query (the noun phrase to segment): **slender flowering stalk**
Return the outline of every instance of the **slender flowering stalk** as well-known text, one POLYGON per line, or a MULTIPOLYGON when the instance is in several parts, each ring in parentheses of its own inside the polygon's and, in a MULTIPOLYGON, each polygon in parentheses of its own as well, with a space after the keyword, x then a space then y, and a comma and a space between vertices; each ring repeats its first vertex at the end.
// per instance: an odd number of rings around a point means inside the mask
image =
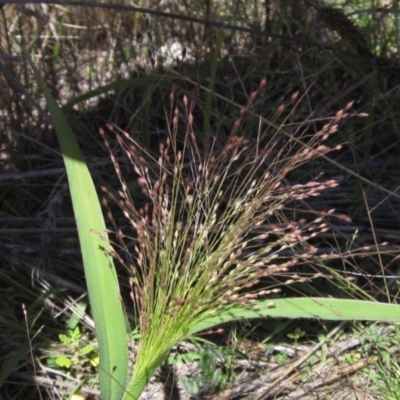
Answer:
MULTIPOLYGON (((137 398, 157 366, 162 362, 172 347, 187 337, 190 328, 205 318, 218 312, 232 303, 249 304, 277 289, 261 283, 265 279, 271 281, 280 274, 285 275, 294 265, 312 256, 315 251, 306 241, 327 228, 319 216, 313 221, 288 221, 282 209, 293 202, 317 195, 323 190, 337 186, 335 181, 320 182, 316 181, 294 185, 285 184, 285 176, 300 165, 332 150, 322 143, 336 131, 339 123, 348 116, 349 105, 330 119, 320 131, 307 138, 307 144, 299 146, 294 139, 283 145, 279 129, 273 133, 269 127, 254 140, 240 133, 241 118, 247 113, 242 109, 231 133, 225 141, 217 137, 204 151, 198 144, 193 126, 193 117, 188 99, 183 97, 183 110, 174 107, 172 114, 172 127, 165 142, 160 145, 158 154, 151 154, 126 133, 110 125, 119 144, 132 164, 138 183, 146 201, 144 205, 136 206, 123 179, 120 166, 108 140, 102 132, 121 184, 121 189, 116 197, 104 187, 105 192, 119 204, 135 233, 132 237, 115 227, 129 261, 112 252, 130 271, 133 302, 140 326, 140 336, 130 395, 137 398), (186 132, 183 139, 178 134, 179 118, 186 120, 186 132), (286 251, 292 255, 284 260, 281 255, 286 251), (299 247, 305 251, 301 252, 290 251, 299 247), (128 248, 127 241, 131 242, 133 248, 128 248)), ((248 108, 255 97, 256 93, 250 96, 248 108)))

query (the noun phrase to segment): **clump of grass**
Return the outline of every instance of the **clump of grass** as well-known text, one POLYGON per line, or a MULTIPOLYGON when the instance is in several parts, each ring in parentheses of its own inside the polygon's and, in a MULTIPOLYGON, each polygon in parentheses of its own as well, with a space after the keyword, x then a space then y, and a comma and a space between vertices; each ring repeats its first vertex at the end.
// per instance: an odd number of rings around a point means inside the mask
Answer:
MULTIPOLYGON (((119 145, 130 161, 146 203, 139 206, 134 203, 117 159, 117 152, 106 137, 105 132, 101 131, 121 184, 121 189, 117 195, 103 186, 104 193, 118 203, 135 234, 131 235, 117 227, 112 215, 108 213, 125 254, 123 258, 116 249, 112 254, 129 270, 132 297, 137 319, 140 325, 140 337, 132 382, 143 382, 128 392, 135 398, 138 396, 151 375, 173 346, 189 336, 193 327, 207 317, 223 312, 232 304, 256 306, 257 300, 279 290, 277 276, 286 274, 297 264, 310 261, 317 249, 307 241, 327 229, 321 214, 312 221, 289 219, 283 209, 295 201, 318 195, 321 191, 337 186, 336 180, 312 181, 302 184, 291 185, 283 183, 285 176, 299 166, 331 151, 323 142, 336 132, 340 122, 349 116, 350 104, 326 121, 322 129, 305 138, 306 145, 293 135, 289 141, 284 134, 285 125, 273 127, 267 121, 260 128, 256 138, 243 134, 241 122, 257 95, 257 91, 249 96, 249 104, 242 108, 230 134, 225 140, 210 134, 207 146, 202 146, 193 127, 193 106, 184 95, 181 108, 175 106, 172 98, 170 114, 171 124, 165 142, 160 144, 158 154, 152 154, 125 132, 110 125, 119 145), (182 136, 180 120, 183 120, 186 131, 182 136), (289 253, 289 257, 283 259, 282 252, 289 253)), ((297 275, 292 274, 291 282, 302 279, 297 275)), ((259 90, 266 86, 262 80, 259 90)), ((105 198, 103 204, 108 208, 108 202, 105 198)))

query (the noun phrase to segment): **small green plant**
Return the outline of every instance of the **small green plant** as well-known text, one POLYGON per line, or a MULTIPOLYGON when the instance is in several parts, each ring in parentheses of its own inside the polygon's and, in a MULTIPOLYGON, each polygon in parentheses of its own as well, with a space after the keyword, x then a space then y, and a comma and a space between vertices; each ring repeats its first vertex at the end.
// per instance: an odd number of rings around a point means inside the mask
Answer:
POLYGON ((376 367, 376 371, 371 372, 371 377, 374 384, 374 393, 378 395, 380 399, 385 400, 397 400, 400 396, 400 366, 396 357, 391 360, 380 360, 376 367))
POLYGON ((76 366, 79 366, 79 369, 83 368, 98 367, 99 362, 99 358, 93 345, 88 343, 86 338, 78 326, 74 330, 69 330, 64 334, 60 334, 59 338, 62 344, 69 347, 71 352, 73 353, 73 356, 69 356, 63 355, 56 358, 54 362, 59 366, 66 369, 71 370, 76 366))
POLYGON ((305 331, 300 328, 301 327, 296 327, 294 331, 290 333, 286 334, 288 335, 286 336, 295 341, 295 345, 297 346, 297 343, 298 339, 299 339, 305 335, 305 331))
POLYGON ((361 354, 358 352, 350 352, 345 354, 345 358, 348 364, 352 365, 359 361, 361 358, 361 354))
POLYGON ((218 366, 223 361, 217 353, 211 349, 207 349, 201 353, 197 367, 198 371, 189 378, 181 376, 180 381, 186 392, 193 396, 198 396, 202 394, 208 393, 224 383, 224 376, 222 368, 218 366))
POLYGON ((290 358, 289 354, 287 350, 282 351, 284 352, 279 353, 275 356, 276 360, 279 364, 281 364, 285 363, 290 360, 290 358))
POLYGON ((360 336, 363 352, 367 354, 373 354, 378 355, 378 361, 363 371, 368 373, 373 383, 372 388, 372 393, 383 400, 394 400, 400 397, 400 392, 399 388, 400 380, 400 366, 398 360, 398 345, 400 341, 399 329, 396 325, 392 333, 391 328, 387 326, 378 326, 374 324, 365 331, 362 332, 360 336))

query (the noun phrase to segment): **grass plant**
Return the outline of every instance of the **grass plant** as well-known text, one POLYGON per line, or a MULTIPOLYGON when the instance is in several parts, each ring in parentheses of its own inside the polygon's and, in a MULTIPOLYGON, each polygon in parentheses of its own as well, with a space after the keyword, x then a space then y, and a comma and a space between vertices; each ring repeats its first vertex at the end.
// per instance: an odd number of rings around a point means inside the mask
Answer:
MULTIPOLYGON (((286 175, 301 165, 329 152, 331 148, 322 143, 335 133, 340 123, 349 117, 350 104, 327 120, 321 131, 308 138, 305 145, 297 138, 285 145, 280 145, 283 125, 273 130, 270 123, 260 127, 258 139, 247 139, 241 133, 242 118, 258 95, 256 91, 250 95, 248 104, 242 108, 231 132, 224 141, 217 134, 208 142, 209 150, 204 150, 193 127, 192 105, 184 94, 181 108, 177 108, 173 94, 168 115, 171 122, 171 128, 165 143, 160 143, 159 154, 152 154, 125 132, 112 125, 107 126, 132 164, 140 188, 146 199, 144 206, 136 206, 124 181, 121 167, 117 161, 117 155, 102 129, 106 147, 109 151, 122 188, 116 196, 104 186, 102 190, 120 206, 135 235, 131 236, 119 228, 110 211, 108 215, 113 224, 125 257, 112 253, 130 272, 131 294, 140 331, 140 337, 131 384, 126 397, 138 398, 155 370, 167 356, 172 347, 199 330, 198 325, 215 316, 215 326, 225 320, 223 314, 230 314, 231 321, 241 317, 233 311, 238 305, 243 312, 246 308, 254 312, 253 316, 273 315, 270 309, 282 310, 278 293, 282 284, 310 281, 312 277, 305 278, 290 272, 297 264, 311 265, 318 249, 307 242, 328 228, 322 219, 334 211, 319 215, 313 220, 288 221, 283 209, 300 200, 319 195, 321 191, 337 186, 335 181, 313 181, 292 186, 281 183, 286 175), (181 117, 185 121, 186 130, 182 138, 179 131, 181 117), (278 280, 288 274, 293 278, 278 280), (272 295, 272 300, 260 301, 272 295)), ((350 317, 337 303, 332 318, 358 319, 359 313, 350 317)), ((320 305, 329 309, 326 299, 322 299, 320 305)), ((296 306, 302 308, 304 299, 298 299, 296 306)), ((305 315, 317 316, 304 308, 305 315)), ((298 318, 302 313, 291 309, 298 318)), ((259 91, 267 82, 261 81, 259 91)))
MULTIPOLYGON (((292 3, 265 2, 265 6, 245 1, 238 16, 229 12, 229 3, 208 4, 206 34, 198 20, 201 5, 174 5, 174 12, 198 18, 190 22, 171 22, 150 33, 164 4, 153 8, 151 24, 141 15, 116 10, 32 4, 26 6, 7 4, 1 9, 5 30, 0 32, 1 84, 4 89, 0 102, 2 183, 0 217, 3 225, 0 244, 2 252, 0 326, 1 344, 0 394, 8 398, 67 397, 79 389, 98 396, 96 373, 78 344, 90 343, 91 355, 100 357, 99 375, 102 398, 139 398, 158 366, 198 361, 200 372, 182 380, 191 392, 220 399, 262 388, 266 397, 278 398, 292 392, 304 397, 358 371, 359 377, 368 373, 377 398, 392 398, 398 378, 397 364, 387 356, 396 354, 396 337, 384 330, 379 340, 358 341, 358 350, 334 348, 341 339, 353 343, 356 332, 334 327, 328 320, 398 321, 396 262, 398 233, 397 154, 398 122, 396 99, 383 71, 375 75, 371 62, 348 53, 355 49, 346 36, 339 38, 347 53, 326 50, 339 39, 333 28, 322 24, 305 2, 296 10, 292 3), (181 58, 175 71, 154 68, 158 48, 167 37, 181 39, 196 62, 191 65, 181 58), (255 360, 248 350, 236 358, 229 349, 231 330, 241 326, 252 347, 266 341, 268 350, 255 360), (87 314, 76 306, 85 290, 74 220, 78 227, 90 304, 87 314), (5 56, 19 53, 19 43, 35 55, 35 66, 16 60, 9 64, 5 56), (133 368, 127 382, 128 358, 124 312, 130 318, 133 368), (255 363, 262 369, 234 388, 228 383, 235 381, 239 361, 250 375, 255 363), (103 223, 92 179, 101 183, 109 222, 103 223), (94 122, 74 125, 74 120, 90 114, 103 124, 101 140, 94 122), (86 108, 108 95, 114 94, 106 112, 86 108), (268 30, 289 41, 269 41, 258 26, 265 19, 268 30), (213 11, 246 32, 231 29, 214 20, 213 11), (65 160, 74 215, 69 200, 61 153, 65 160), (197 343, 196 351, 180 352, 189 342, 197 343), (221 360, 228 351, 230 368, 227 373, 221 360), (204 334, 210 342, 220 340, 220 349, 204 342, 204 334), (150 46, 140 44, 139 36, 150 38, 150 46), (52 116, 44 112, 43 92, 52 116), (59 134, 61 154, 58 149, 53 126, 59 134), (105 159, 103 140, 113 162, 105 159), (70 318, 76 318, 73 331, 68 330, 70 318), (82 158, 72 131, 86 156, 82 158), (118 264, 124 265, 129 284, 118 264), (117 270, 112 267, 112 256, 117 260, 117 270), (258 319, 256 331, 249 321, 258 319), (36 70, 33 81, 29 68, 36 70)), ((357 14, 358 2, 351 17, 363 35, 375 32, 366 42, 373 53, 388 57, 394 42, 390 8, 373 17, 372 9, 357 14)))

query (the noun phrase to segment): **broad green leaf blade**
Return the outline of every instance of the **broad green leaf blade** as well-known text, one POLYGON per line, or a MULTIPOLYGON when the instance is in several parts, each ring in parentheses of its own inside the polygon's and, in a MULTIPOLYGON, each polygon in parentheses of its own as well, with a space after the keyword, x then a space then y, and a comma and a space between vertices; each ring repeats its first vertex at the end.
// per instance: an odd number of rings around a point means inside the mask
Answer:
POLYGON ((99 373, 101 393, 104 400, 116 400, 122 398, 127 379, 128 360, 127 335, 123 307, 120 297, 117 275, 111 259, 105 256, 104 251, 109 248, 107 235, 105 233, 105 225, 97 195, 94 185, 76 139, 65 118, 55 101, 39 72, 27 53, 24 52, 34 72, 35 77, 45 96, 52 116, 66 167, 74 212, 78 230, 90 303, 97 333, 100 359, 100 368, 99 373))
MULTIPOLYGON (((207 317, 188 330, 187 337, 202 331, 207 330, 224 323, 247 319, 270 318, 288 318, 292 319, 303 318, 327 320, 336 320, 340 321, 349 320, 356 320, 394 322, 400 322, 400 306, 369 301, 325 298, 288 298, 284 299, 265 300, 256 302, 251 306, 230 305, 225 308, 220 310, 214 314, 207 317)), ((167 354, 165 354, 155 360, 149 362, 145 371, 134 371, 134 375, 127 394, 137 398, 147 385, 149 379, 154 373, 156 369, 164 360, 167 354)))
POLYGON ((188 336, 224 323, 246 319, 267 318, 314 318, 326 320, 336 320, 340 321, 349 320, 382 321, 381 322, 400 322, 400 305, 386 304, 371 301, 340 299, 322 298, 288 298, 284 299, 265 300, 254 303, 252 307, 247 307, 239 305, 230 305, 226 309, 222 310, 215 315, 211 315, 198 323, 189 330, 188 336))

